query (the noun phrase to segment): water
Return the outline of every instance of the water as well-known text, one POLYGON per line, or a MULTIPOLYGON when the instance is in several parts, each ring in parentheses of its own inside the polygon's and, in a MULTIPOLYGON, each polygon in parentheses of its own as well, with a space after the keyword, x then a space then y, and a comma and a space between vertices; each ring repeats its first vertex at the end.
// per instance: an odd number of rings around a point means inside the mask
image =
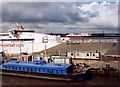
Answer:
POLYGON ((18 85, 20 86, 21 84, 21 86, 26 85, 24 86, 30 85, 28 86, 33 85, 60 85, 75 86, 84 86, 82 85, 86 86, 87 84, 87 86, 92 85, 106 85, 115 86, 119 86, 120 80, 120 78, 116 77, 106 76, 94 76, 92 80, 85 81, 75 82, 65 82, 61 81, 63 82, 59 81, 45 80, 36 79, 30 78, 24 78, 12 76, 3 76, 2 79, 2 84, 5 85, 15 85, 13 86, 18 85))

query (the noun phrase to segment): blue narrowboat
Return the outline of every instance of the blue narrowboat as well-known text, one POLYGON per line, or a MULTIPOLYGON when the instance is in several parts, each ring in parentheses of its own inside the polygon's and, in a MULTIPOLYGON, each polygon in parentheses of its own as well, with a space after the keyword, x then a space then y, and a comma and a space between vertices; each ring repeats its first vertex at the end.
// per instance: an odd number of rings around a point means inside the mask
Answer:
POLYGON ((44 79, 59 80, 74 81, 78 80, 85 79, 91 76, 90 73, 89 74, 87 70, 85 73, 74 73, 73 70, 74 72, 73 66, 72 64, 54 63, 46 63, 46 61, 44 60, 36 60, 33 62, 29 62, 17 61, 16 59, 12 59, 14 60, 11 60, 3 64, 1 70, 2 70, 2 74, 5 75, 12 75, 24 77, 28 77, 37 78, 44 79))

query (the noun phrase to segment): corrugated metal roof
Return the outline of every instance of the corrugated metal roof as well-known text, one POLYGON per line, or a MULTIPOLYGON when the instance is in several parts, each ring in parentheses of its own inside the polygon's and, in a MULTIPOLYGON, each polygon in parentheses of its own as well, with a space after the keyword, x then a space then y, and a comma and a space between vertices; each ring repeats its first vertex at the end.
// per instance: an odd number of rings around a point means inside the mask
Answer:
POLYGON ((70 66, 72 65, 70 64, 64 64, 50 63, 40 64, 36 64, 33 62, 18 62, 20 63, 14 62, 6 62, 8 63, 4 63, 3 65, 12 66, 22 67, 35 68, 43 68, 47 69, 45 68, 50 69, 65 69, 69 67, 70 66))
MULTIPOLYGON (((101 55, 105 55, 108 54, 106 55, 113 54, 118 54, 117 50, 118 52, 118 45, 117 47, 118 43, 114 42, 108 42, 110 43, 106 42, 104 43, 100 44, 102 43, 83 43, 72 45, 67 45, 67 43, 63 43, 54 47, 53 47, 49 49, 47 49, 47 53, 51 54, 52 55, 56 55, 54 54, 59 55, 59 51, 61 54, 61 55, 65 55, 66 53, 71 51, 74 52, 74 51, 77 52, 95 52, 97 50, 103 54, 101 55), (115 51, 112 51, 113 50, 115 51)), ((41 53, 45 52, 43 51, 39 52, 41 53)))

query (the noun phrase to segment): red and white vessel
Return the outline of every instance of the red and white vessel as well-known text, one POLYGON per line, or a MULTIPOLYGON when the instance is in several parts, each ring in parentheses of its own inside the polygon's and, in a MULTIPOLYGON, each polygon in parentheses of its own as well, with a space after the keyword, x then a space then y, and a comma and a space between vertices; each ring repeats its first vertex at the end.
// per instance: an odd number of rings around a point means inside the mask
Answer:
POLYGON ((90 34, 86 33, 83 33, 79 34, 69 34, 64 37, 74 38, 78 38, 92 36, 90 34))
POLYGON ((7 33, 0 33, 0 52, 3 51, 7 51, 5 52, 13 54, 17 53, 24 52, 30 53, 42 51, 46 49, 48 49, 57 45, 61 44, 62 41, 61 41, 60 37, 56 36, 49 35, 45 34, 35 33, 35 31, 33 30, 28 29, 24 29, 24 27, 19 25, 16 22, 15 25, 16 23, 16 28, 14 29, 9 30, 9 32, 7 33))

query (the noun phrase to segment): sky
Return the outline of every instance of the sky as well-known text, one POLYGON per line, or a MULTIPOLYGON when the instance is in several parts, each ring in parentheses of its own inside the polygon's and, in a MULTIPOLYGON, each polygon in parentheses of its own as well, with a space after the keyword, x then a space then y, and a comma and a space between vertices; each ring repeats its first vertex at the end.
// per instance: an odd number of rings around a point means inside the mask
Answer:
POLYGON ((2 2, 101 2, 105 1, 110 2, 115 2, 119 0, 2 0, 2 2))
POLYGON ((105 1, 110 2, 115 2, 119 0, 77 0, 75 1, 79 1, 83 2, 81 1, 86 2, 84 1, 89 2, 89 1, 92 2, 101 2, 105 1))
POLYGON ((104 32, 109 33, 118 32, 118 1, 116 0, 104 0, 106 1, 100 0, 89 0, 90 1, 88 4, 88 0, 85 0, 82 3, 82 0, 77 0, 78 2, 74 1, 76 2, 10 2, 12 0, 9 0, 9 2, 5 1, 6 2, 2 2, 2 8, 1 15, 0 15, 2 19, 2 28, 0 32, 7 32, 9 29, 14 28, 14 22, 16 22, 22 25, 26 28, 35 29, 36 32, 41 33, 84 33, 100 33, 104 31, 104 32), (111 3, 111 1, 113 2, 115 3, 111 3))

